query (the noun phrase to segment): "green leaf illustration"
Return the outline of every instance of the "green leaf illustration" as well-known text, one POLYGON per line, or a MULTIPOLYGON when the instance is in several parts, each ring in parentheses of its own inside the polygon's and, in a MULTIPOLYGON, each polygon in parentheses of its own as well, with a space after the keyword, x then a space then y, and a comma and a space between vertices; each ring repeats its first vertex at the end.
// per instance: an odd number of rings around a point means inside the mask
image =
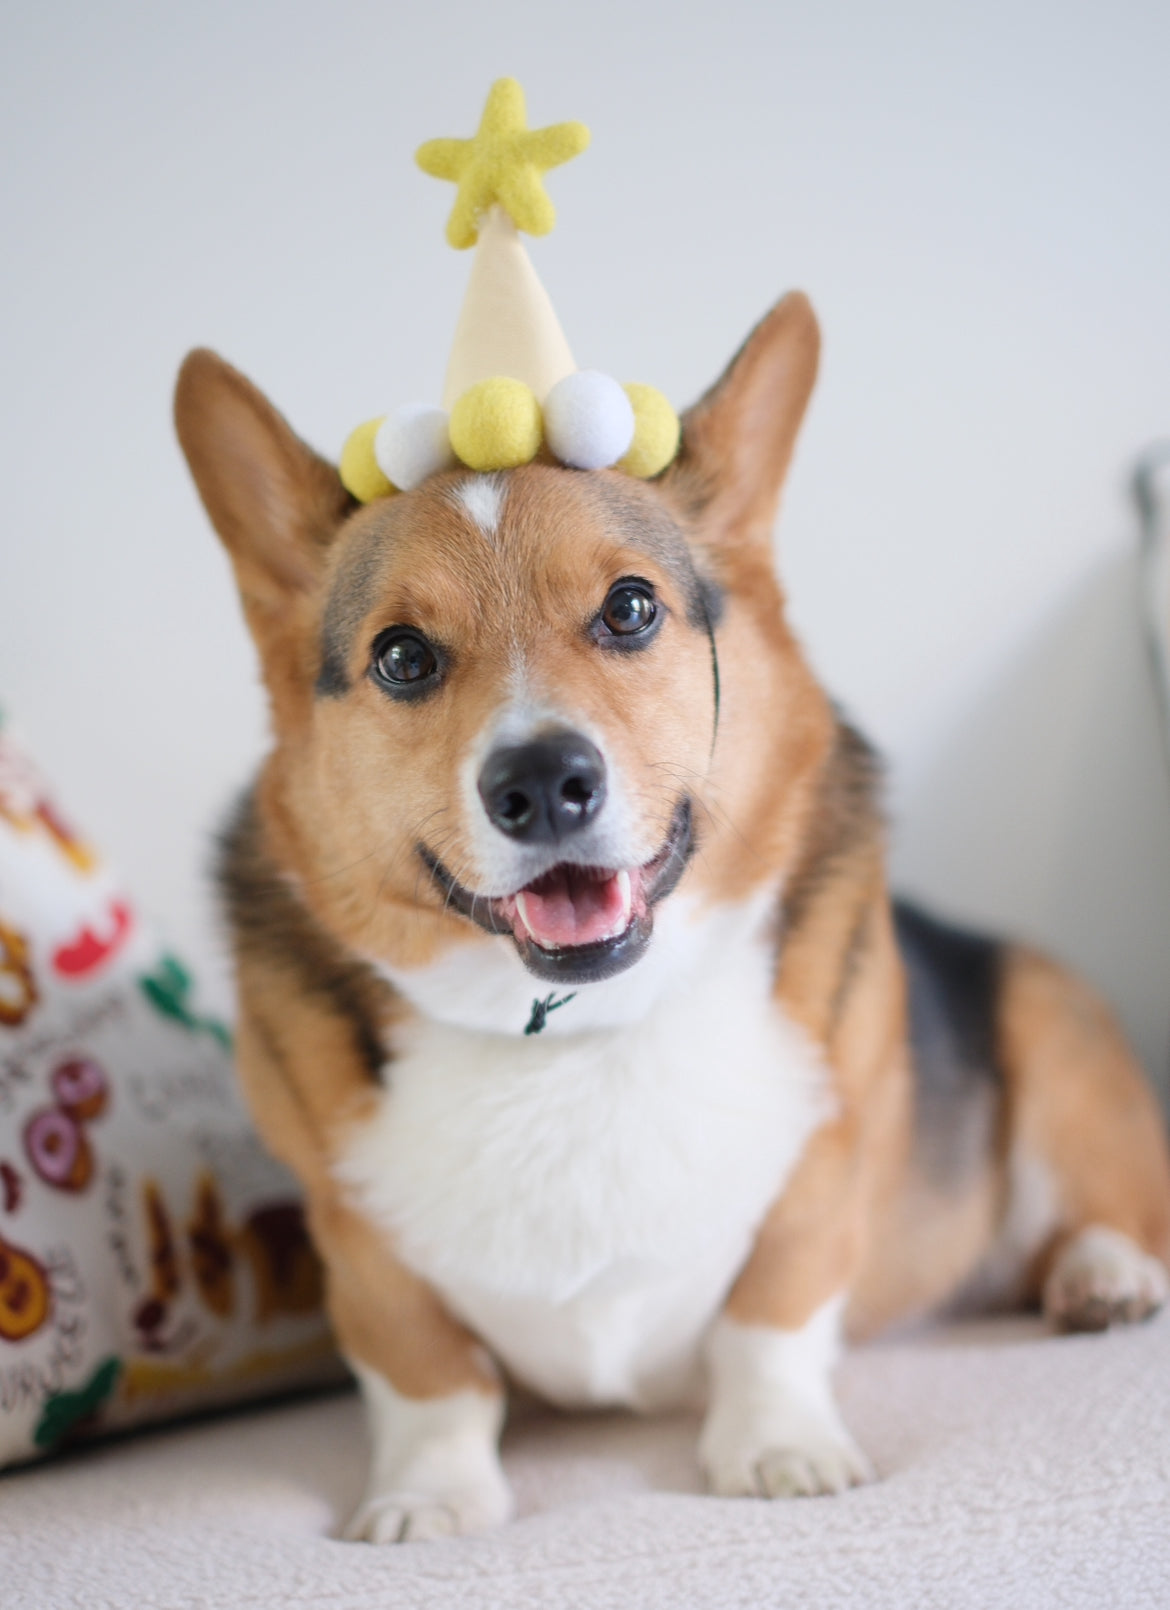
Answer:
POLYGON ((192 982, 191 976, 179 960, 171 954, 164 954, 153 972, 139 976, 138 982, 146 998, 160 1015, 179 1023, 192 1032, 208 1033, 226 1050, 230 1050, 232 1042, 230 1032, 224 1024, 211 1016, 200 1016, 192 1010, 189 1000, 192 982))
POLYGON ((110 1357, 101 1363, 85 1385, 78 1390, 58 1392, 47 1399, 42 1406, 42 1413, 33 1435, 34 1445, 46 1451, 63 1442, 79 1424, 93 1416, 112 1395, 122 1371, 121 1359, 110 1357))

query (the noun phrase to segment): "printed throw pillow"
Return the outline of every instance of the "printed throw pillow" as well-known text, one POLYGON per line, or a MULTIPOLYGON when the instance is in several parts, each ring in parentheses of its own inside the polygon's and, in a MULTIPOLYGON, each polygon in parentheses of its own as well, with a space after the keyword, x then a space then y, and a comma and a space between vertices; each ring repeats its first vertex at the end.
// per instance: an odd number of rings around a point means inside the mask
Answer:
POLYGON ((0 1465, 34 1456, 76 1436, 337 1376, 338 1367, 321 1310, 321 1278, 292 1180, 264 1151, 247 1121, 235 1084, 227 1029, 199 1010, 187 969, 159 945, 109 870, 63 818, 32 762, 0 718, 0 1465))

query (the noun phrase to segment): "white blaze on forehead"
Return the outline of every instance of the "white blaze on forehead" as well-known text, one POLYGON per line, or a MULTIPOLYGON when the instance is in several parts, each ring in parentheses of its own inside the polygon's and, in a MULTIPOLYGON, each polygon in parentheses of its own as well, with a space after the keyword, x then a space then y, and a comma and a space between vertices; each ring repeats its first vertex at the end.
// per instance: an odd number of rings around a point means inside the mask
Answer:
POLYGON ((506 486, 502 478, 491 475, 475 475, 460 483, 455 490, 456 500, 481 532, 486 536, 494 535, 498 527, 506 494, 506 486))

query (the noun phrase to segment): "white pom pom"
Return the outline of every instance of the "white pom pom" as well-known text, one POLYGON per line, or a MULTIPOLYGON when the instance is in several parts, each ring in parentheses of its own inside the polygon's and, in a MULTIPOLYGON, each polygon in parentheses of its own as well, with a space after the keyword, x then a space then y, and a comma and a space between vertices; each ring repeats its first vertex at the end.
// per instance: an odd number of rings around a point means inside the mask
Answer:
POLYGON ((550 449, 561 462, 572 467, 589 470, 610 466, 624 456, 632 443, 635 425, 633 409, 624 388, 613 378, 595 371, 578 371, 563 378, 550 391, 544 403, 545 438, 550 449))
POLYGON ((394 487, 404 491, 411 491, 432 474, 452 466, 455 459, 450 442, 447 412, 438 406, 417 403, 401 406, 386 416, 374 439, 374 455, 378 466, 394 487))

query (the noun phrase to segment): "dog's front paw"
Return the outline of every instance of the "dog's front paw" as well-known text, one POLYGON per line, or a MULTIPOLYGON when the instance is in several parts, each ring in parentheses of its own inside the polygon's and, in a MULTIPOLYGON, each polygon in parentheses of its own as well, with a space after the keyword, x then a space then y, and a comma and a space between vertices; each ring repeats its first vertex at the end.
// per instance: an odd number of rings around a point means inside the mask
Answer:
POLYGON ((486 1477, 477 1483, 443 1492, 388 1490, 368 1494, 342 1533, 347 1540, 386 1543, 431 1540, 486 1531, 509 1520, 512 1507, 511 1493, 502 1475, 492 1479, 486 1477))
POLYGON ((714 1412, 706 1423, 700 1441, 700 1458, 710 1491, 720 1496, 751 1496, 771 1498, 833 1494, 872 1480, 875 1474, 868 1460, 839 1421, 813 1414, 773 1412, 748 1426, 714 1412))
POLYGON ((1090 1226, 1073 1237, 1059 1252, 1043 1289, 1044 1312, 1058 1328, 1071 1331, 1098 1331, 1120 1323, 1132 1323, 1146 1319, 1162 1307, 1170 1293, 1170 1281, 1164 1266, 1121 1232, 1102 1226, 1090 1226))
POLYGON ((431 1540, 484 1531, 506 1522, 512 1511, 512 1496, 499 1461, 497 1442, 505 1409, 501 1394, 470 1390, 428 1399, 409 1399, 398 1393, 386 1378, 355 1359, 350 1361, 368 1407, 373 1457, 365 1497, 343 1533, 347 1539, 383 1543, 431 1540))
POLYGON ((504 1523, 511 1513, 510 1493, 501 1483, 501 1490, 492 1492, 466 1491, 438 1495, 393 1491, 366 1497, 342 1534, 347 1540, 386 1543, 432 1540, 485 1531, 504 1523))

